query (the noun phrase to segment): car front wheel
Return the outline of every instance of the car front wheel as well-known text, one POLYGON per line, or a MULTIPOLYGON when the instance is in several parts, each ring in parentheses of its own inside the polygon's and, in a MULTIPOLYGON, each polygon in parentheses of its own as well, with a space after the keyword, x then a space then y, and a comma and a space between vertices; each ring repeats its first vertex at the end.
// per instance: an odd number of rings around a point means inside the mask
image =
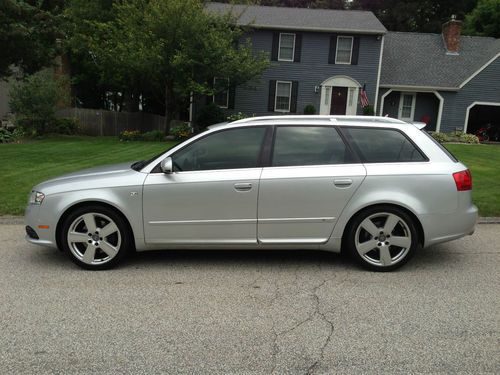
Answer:
POLYGON ((127 226, 123 218, 113 210, 103 206, 90 206, 88 207, 82 207, 72 212, 64 221, 61 233, 62 238, 60 242, 64 250, 76 264, 83 268, 95 270, 111 268, 119 262, 126 254, 130 246, 130 237, 127 232, 127 226))
POLYGON ((347 241, 350 252, 356 261, 364 267, 371 270, 380 271, 390 271, 400 267, 408 261, 419 246, 418 232, 415 226, 413 219, 404 211, 398 208, 390 206, 379 206, 367 209, 356 216, 349 228, 347 241))

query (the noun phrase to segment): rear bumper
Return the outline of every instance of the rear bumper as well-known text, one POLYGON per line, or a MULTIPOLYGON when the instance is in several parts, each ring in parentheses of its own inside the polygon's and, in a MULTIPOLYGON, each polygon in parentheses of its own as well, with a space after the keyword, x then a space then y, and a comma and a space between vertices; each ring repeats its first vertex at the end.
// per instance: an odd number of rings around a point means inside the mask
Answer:
POLYGON ((424 247, 426 247, 440 243, 457 239, 474 233, 478 217, 478 210, 475 205, 471 205, 466 210, 458 211, 448 214, 438 214, 422 215, 419 217, 424 231, 425 239, 424 247))

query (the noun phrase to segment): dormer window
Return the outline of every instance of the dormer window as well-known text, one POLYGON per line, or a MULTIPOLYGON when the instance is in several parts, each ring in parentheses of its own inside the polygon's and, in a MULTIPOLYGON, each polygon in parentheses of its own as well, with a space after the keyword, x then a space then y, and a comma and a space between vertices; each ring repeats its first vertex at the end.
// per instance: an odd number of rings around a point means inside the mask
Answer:
POLYGON ((336 46, 337 47, 336 52, 335 64, 351 64, 353 45, 353 36, 338 36, 336 46))
POLYGON ((294 61, 295 47, 295 33, 279 33, 279 46, 278 61, 294 61))

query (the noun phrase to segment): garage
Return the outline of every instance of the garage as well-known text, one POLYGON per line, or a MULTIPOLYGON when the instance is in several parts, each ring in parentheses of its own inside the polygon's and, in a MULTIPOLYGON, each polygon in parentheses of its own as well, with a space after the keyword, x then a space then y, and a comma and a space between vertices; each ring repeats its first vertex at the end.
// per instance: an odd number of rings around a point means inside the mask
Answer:
POLYGON ((466 124, 467 133, 476 134, 483 141, 500 141, 500 103, 491 103, 485 104, 473 103, 468 109, 468 114, 466 124))

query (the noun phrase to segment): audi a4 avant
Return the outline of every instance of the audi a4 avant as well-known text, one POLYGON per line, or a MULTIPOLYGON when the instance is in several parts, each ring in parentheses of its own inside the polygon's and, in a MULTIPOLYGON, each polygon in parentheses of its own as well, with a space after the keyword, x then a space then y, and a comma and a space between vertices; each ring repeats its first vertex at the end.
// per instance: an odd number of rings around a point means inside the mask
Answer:
POLYGON ((472 181, 470 171, 418 126, 394 119, 378 117, 318 116, 280 116, 276 117, 257 117, 215 126, 149 160, 88 169, 43 182, 32 189, 26 213, 26 238, 31 243, 55 247, 67 253, 76 264, 87 269, 104 269, 116 265, 128 252, 161 249, 310 249, 336 252, 347 251, 363 266, 371 270, 388 271, 402 266, 421 248, 473 234, 478 212, 471 199, 472 181))

